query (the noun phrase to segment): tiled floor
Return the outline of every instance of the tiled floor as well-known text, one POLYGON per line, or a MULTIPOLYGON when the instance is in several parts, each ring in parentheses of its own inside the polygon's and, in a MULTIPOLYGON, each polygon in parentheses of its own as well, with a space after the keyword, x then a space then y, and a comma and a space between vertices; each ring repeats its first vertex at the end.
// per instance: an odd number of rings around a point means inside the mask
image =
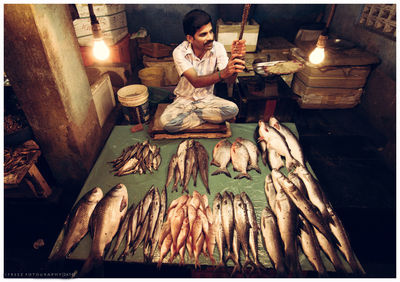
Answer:
MULTIPOLYGON (((395 277, 396 255, 395 173, 394 168, 388 169, 380 158, 379 151, 386 140, 369 126, 359 108, 344 110, 302 110, 290 101, 279 103, 274 114, 283 122, 296 122, 305 155, 313 168, 324 190, 347 230, 355 252, 367 272, 367 277, 395 277)), ((60 191, 56 189, 55 195, 48 200, 26 199, 5 199, 4 233, 5 237, 5 272, 7 277, 21 273, 32 273, 39 276, 48 271, 46 261, 67 214, 75 200, 78 190, 60 191), (32 243, 42 237, 45 243, 44 247, 35 250, 32 243)), ((163 268, 160 272, 156 272, 154 266, 132 265, 106 264, 105 274, 111 277, 211 277, 213 272, 194 272, 188 268, 163 268)), ((73 271, 82 262, 69 262, 64 272, 73 271)))

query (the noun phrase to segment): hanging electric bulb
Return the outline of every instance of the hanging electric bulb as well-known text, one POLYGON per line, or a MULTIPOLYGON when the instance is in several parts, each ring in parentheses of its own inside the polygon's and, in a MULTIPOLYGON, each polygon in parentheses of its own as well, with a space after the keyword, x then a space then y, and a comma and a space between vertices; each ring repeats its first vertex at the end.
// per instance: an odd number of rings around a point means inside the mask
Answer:
POLYGON ((106 60, 109 56, 110 55, 110 51, 104 40, 100 39, 94 39, 93 48, 93 54, 95 58, 102 61, 106 60))
POLYGON ((318 39, 316 47, 311 53, 309 56, 309 59, 312 64, 319 64, 324 60, 325 56, 325 49, 328 36, 324 35, 321 34, 318 39))
POLYGON ((92 4, 88 4, 89 12, 91 20, 91 24, 94 41, 93 44, 93 54, 96 59, 104 61, 105 60, 109 57, 110 53, 110 51, 103 38, 100 25, 93 11, 93 9, 92 4))

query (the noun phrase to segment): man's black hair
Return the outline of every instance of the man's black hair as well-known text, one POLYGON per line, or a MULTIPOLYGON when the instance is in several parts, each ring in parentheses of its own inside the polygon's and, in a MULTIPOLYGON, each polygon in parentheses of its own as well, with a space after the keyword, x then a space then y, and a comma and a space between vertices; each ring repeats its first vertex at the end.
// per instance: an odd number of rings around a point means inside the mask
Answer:
POLYGON ((211 22, 211 17, 209 14, 202 10, 198 9, 194 9, 186 14, 183 19, 183 27, 185 35, 189 35, 194 36, 194 35, 198 29, 199 29, 203 26, 211 22))

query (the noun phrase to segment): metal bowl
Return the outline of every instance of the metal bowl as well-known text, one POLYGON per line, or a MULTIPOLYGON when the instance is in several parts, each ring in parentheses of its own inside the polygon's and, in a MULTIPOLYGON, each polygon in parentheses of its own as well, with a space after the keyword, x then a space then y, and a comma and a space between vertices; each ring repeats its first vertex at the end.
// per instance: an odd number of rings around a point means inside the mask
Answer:
POLYGON ((278 63, 285 62, 286 62, 285 60, 273 61, 268 61, 268 62, 260 60, 261 59, 255 59, 253 63, 253 70, 254 70, 256 74, 260 75, 262 77, 275 77, 280 75, 278 74, 274 74, 267 72, 265 72, 264 67, 267 66, 272 66, 278 63))

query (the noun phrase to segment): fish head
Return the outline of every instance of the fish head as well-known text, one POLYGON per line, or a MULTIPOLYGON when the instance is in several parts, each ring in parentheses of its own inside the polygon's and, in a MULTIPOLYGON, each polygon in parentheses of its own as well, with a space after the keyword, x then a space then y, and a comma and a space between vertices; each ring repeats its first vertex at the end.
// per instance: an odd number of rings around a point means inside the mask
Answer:
POLYGON ((118 184, 113 187, 111 192, 113 193, 117 193, 126 192, 127 190, 126 186, 124 184, 120 183, 118 184))
POLYGON ((271 172, 271 176, 275 178, 277 178, 282 177, 282 173, 276 169, 273 169, 271 172))
POLYGON ((278 120, 274 117, 271 117, 269 120, 269 126, 270 126, 277 129, 278 130, 280 130, 280 124, 278 120))
POLYGON ((98 202, 102 199, 103 195, 103 192, 101 188, 99 187, 95 187, 88 193, 87 197, 87 201, 90 202, 98 202))
POLYGON ((245 209, 244 204, 241 198, 240 194, 236 194, 234 198, 234 206, 236 210, 236 208, 241 209, 245 209))
POLYGON ((265 182, 268 183, 272 183, 273 182, 272 179, 271 174, 268 174, 265 178, 265 182))

